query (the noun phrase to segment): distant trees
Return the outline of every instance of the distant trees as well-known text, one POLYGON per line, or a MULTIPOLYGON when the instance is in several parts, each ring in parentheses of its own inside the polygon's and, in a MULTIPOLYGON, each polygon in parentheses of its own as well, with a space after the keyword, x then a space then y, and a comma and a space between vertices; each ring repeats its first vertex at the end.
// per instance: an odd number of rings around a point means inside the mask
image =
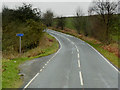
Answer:
POLYGON ((52 26, 53 22, 53 19, 54 15, 52 11, 51 10, 47 10, 43 15, 43 20, 44 24, 48 27, 48 26, 52 26))
POLYGON ((91 7, 89 9, 89 14, 93 13, 91 14, 97 14, 96 18, 97 17, 96 21, 97 20, 98 21, 99 19, 99 24, 100 22, 103 28, 104 26, 104 31, 106 31, 102 34, 106 34, 103 36, 107 36, 103 38, 105 38, 105 42, 108 44, 109 44, 111 40, 110 35, 110 34, 113 29, 111 28, 113 24, 114 19, 113 21, 115 15, 113 15, 117 13, 117 10, 118 2, 114 2, 107 0, 98 0, 93 2, 91 7))
POLYGON ((60 16, 62 17, 57 17, 57 26, 55 27, 59 28, 57 27, 61 27, 62 30, 64 30, 65 24, 66 20, 65 22, 65 17, 64 17, 60 16))
POLYGON ((73 19, 73 25, 76 29, 78 34, 79 32, 79 34, 82 33, 86 36, 88 36, 87 22, 88 20, 87 21, 88 17, 86 16, 84 16, 84 14, 81 8, 77 8, 76 13, 76 15, 73 19))
POLYGON ((81 8, 78 8, 76 11, 76 15, 73 19, 73 24, 79 34, 80 34, 80 32, 82 28, 83 22, 82 23, 83 19, 83 16, 84 14, 81 8))

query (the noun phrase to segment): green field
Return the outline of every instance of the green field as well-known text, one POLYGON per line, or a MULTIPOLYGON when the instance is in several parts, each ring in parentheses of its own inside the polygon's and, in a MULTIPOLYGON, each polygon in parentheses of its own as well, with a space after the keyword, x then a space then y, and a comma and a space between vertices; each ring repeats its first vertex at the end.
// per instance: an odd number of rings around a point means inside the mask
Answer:
POLYGON ((75 31, 75 29, 72 22, 73 20, 73 18, 71 17, 67 18, 66 17, 66 22, 65 27, 72 29, 74 29, 75 31))

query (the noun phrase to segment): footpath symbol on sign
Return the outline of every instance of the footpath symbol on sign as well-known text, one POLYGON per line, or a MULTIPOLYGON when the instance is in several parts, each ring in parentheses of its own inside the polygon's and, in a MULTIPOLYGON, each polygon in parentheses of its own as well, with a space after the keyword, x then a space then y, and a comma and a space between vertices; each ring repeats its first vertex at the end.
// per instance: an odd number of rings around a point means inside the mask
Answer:
POLYGON ((19 51, 21 56, 21 37, 25 35, 23 34, 16 34, 16 36, 19 36, 20 42, 20 46, 19 51))

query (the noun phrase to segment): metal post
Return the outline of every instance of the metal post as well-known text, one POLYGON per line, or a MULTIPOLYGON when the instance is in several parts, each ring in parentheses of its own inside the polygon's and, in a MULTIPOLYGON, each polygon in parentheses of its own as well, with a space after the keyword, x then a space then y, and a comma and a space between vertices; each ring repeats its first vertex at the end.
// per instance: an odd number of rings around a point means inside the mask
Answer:
POLYGON ((20 54, 21 56, 21 35, 20 37, 20 49, 19 47, 20 54))

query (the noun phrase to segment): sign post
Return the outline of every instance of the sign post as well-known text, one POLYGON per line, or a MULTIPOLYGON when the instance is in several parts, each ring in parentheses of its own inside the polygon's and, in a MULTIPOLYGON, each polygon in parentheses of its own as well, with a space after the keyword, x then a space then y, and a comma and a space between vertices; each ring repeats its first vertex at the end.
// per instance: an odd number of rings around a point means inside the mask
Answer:
POLYGON ((25 35, 23 34, 18 34, 15 36, 19 36, 19 41, 20 45, 19 50, 21 56, 21 37, 25 35))
POLYGON ((19 37, 20 39, 20 48, 19 49, 21 55, 21 36, 19 37))

